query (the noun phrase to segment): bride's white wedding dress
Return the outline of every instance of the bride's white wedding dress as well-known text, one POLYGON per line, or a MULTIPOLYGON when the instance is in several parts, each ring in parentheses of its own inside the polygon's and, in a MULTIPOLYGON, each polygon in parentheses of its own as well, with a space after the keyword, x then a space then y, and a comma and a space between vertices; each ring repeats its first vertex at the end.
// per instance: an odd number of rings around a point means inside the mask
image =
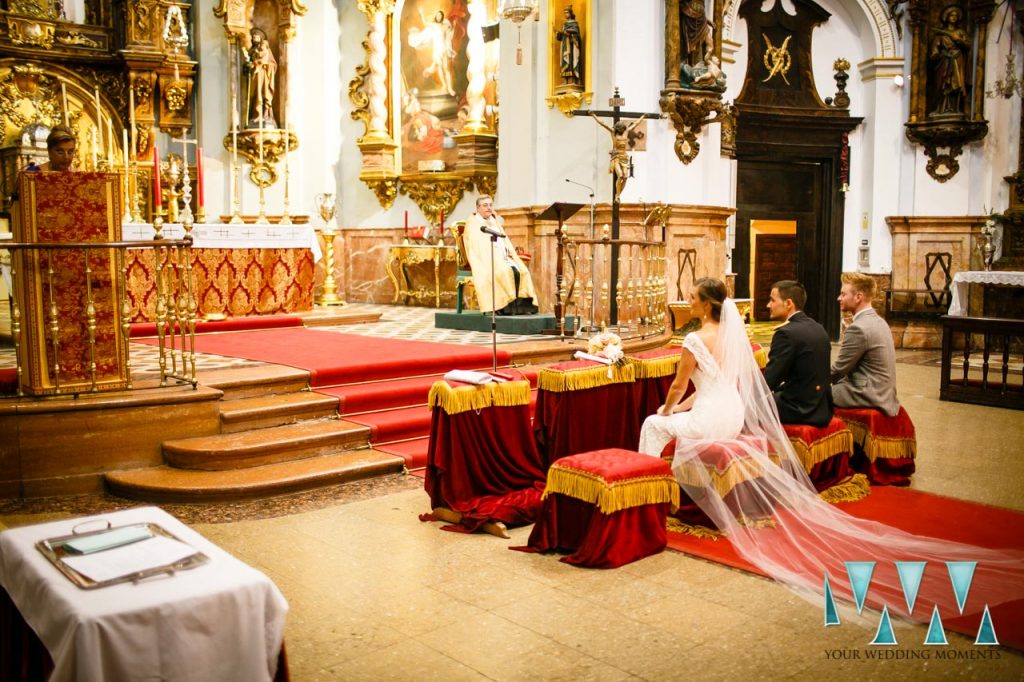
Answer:
POLYGON ((741 556, 769 576, 820 603, 826 574, 836 597, 852 598, 846 575, 846 562, 876 561, 866 605, 880 610, 887 605, 889 612, 927 622, 935 605, 939 606, 942 618, 980 615, 986 606, 1004 605, 1004 613, 1024 607, 1024 555, 1020 551, 991 549, 916 535, 873 521, 854 517, 820 498, 792 447, 779 418, 776 405, 753 356, 743 322, 731 298, 724 301, 716 348, 709 350, 695 333, 684 338, 684 346, 698 362, 692 377, 697 392, 691 410, 667 416, 652 415, 643 423, 640 451, 659 457, 668 441, 676 439, 672 468, 681 486, 726 537, 741 556), (734 460, 743 459, 744 482, 742 500, 730 498, 730 492, 720 493, 702 456, 712 444, 718 447, 704 457, 722 467, 721 446, 726 446, 734 460), (945 561, 977 562, 969 599, 962 611, 956 605, 945 561), (927 562, 914 610, 907 608, 896 562, 927 562), (749 523, 749 518, 766 514, 770 515, 770 527, 749 523))

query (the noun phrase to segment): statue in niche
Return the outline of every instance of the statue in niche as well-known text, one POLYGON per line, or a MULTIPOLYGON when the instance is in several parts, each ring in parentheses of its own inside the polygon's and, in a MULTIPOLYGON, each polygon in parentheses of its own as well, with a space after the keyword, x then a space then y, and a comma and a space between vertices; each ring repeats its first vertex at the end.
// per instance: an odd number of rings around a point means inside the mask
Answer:
POLYGON ((453 60, 456 54, 453 44, 455 31, 452 23, 445 15, 444 11, 438 10, 430 21, 421 13, 421 21, 424 26, 420 29, 410 29, 408 40, 410 47, 428 50, 431 60, 423 72, 424 79, 434 77, 438 80, 439 89, 450 96, 455 96, 453 66, 453 60))
POLYGON ((706 17, 704 0, 684 0, 680 5, 680 40, 683 51, 680 69, 680 81, 683 87, 697 89, 709 89, 719 91, 725 91, 725 77, 721 70, 720 58, 714 54, 714 24, 706 17))
POLYGON ((563 80, 562 90, 582 90, 584 83, 584 67, 582 33, 571 4, 563 10, 565 21, 555 35, 560 44, 560 73, 563 80))
POLYGON ((945 8, 940 16, 941 27, 935 30, 929 49, 929 59, 932 63, 931 72, 936 94, 935 107, 930 113, 937 115, 959 115, 964 113, 965 73, 966 54, 971 47, 966 33, 960 26, 963 16, 961 8, 955 4, 945 8))
POLYGON ((253 28, 250 33, 251 41, 250 47, 245 53, 245 69, 248 79, 248 108, 247 127, 252 128, 277 128, 273 113, 273 106, 276 84, 277 62, 272 52, 265 32, 258 28, 253 28))

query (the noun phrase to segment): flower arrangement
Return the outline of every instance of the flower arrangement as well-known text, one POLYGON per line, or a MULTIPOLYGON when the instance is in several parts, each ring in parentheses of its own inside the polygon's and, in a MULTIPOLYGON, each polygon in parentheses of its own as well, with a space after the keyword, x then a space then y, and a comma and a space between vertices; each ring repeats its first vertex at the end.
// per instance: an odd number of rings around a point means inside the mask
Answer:
POLYGON ((610 332, 604 331, 588 339, 588 353, 604 357, 616 364, 620 365, 625 363, 625 358, 621 338, 617 335, 610 332))

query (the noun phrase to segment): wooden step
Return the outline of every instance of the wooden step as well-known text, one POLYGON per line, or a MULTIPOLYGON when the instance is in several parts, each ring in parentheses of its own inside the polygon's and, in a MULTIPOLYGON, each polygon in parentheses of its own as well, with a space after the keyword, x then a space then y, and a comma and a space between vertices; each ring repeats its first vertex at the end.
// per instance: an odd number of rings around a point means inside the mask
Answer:
POLYGON ((299 422, 298 421, 337 417, 338 399, 334 397, 306 391, 245 398, 222 403, 220 412, 222 433, 234 433, 245 430, 266 428, 299 422))
POLYGON ((325 419, 241 432, 167 441, 162 446, 165 461, 172 467, 212 471, 232 470, 321 456, 368 445, 370 432, 368 427, 343 420, 325 419))
POLYGON ((273 364, 260 364, 255 366, 228 368, 198 373, 197 378, 201 385, 220 389, 224 394, 224 400, 228 401, 260 396, 293 393, 306 389, 309 381, 309 371, 273 364))
POLYGON ((378 321, 382 314, 378 312, 373 312, 362 310, 349 310, 343 307, 317 307, 312 311, 301 315, 304 327, 316 327, 373 323, 378 321))
POLYGON ((369 449, 362 449, 329 455, 229 471, 202 471, 178 469, 166 466, 112 472, 105 475, 106 488, 113 494, 121 497, 152 502, 205 502, 228 501, 266 497, 322 487, 356 480, 402 472, 403 458, 369 449))

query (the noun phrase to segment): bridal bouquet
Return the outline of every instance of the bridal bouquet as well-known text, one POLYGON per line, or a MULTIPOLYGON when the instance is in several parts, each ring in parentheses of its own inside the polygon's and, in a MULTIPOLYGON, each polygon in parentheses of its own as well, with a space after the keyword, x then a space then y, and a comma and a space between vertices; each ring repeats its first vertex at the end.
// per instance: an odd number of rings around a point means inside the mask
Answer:
POLYGON ((608 359, 612 363, 621 365, 625 363, 625 358, 621 338, 617 335, 613 333, 605 331, 598 334, 588 339, 588 353, 592 355, 598 355, 608 359))

